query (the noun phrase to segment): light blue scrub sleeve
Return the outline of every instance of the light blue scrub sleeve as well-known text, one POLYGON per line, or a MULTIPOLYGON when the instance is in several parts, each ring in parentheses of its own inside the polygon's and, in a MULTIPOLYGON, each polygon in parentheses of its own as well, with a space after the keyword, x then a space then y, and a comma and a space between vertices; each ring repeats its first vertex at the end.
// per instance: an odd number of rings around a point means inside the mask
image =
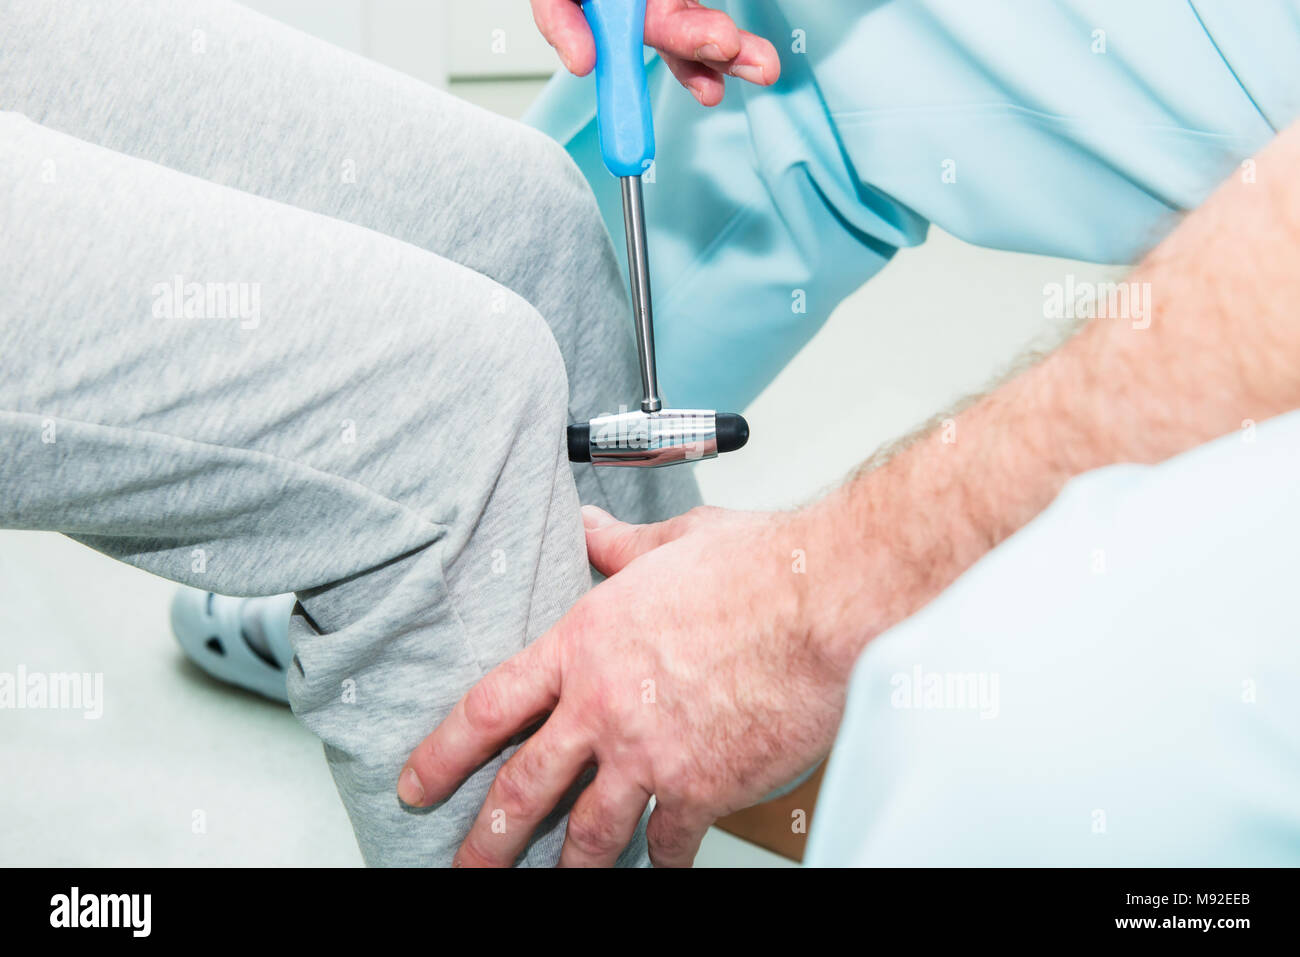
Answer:
MULTIPOLYGON (((671 404, 743 409, 818 329, 840 301, 886 264, 896 248, 923 242, 929 222, 977 245, 1105 262, 1132 262, 1300 112, 1300 17, 1295 0, 1143 0, 1044 0, 970 3, 966 0, 721 0, 740 26, 773 40, 782 59, 782 78, 768 90, 730 79, 723 106, 706 111, 654 57, 649 70, 659 152, 646 194, 660 377, 671 404)), ((602 165, 596 137, 594 81, 559 75, 546 89, 527 119, 563 142, 593 185, 612 235, 622 235, 618 187, 602 165)))

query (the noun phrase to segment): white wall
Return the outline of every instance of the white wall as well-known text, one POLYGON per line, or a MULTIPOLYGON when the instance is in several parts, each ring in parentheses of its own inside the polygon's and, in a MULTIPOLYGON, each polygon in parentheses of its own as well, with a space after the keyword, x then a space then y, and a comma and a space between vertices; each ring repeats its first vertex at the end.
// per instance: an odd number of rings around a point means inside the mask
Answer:
POLYGON ((241 0, 244 4, 331 43, 369 57, 408 74, 456 93, 485 107, 510 116, 520 116, 559 63, 554 52, 534 26, 528 0, 241 0))
POLYGON ((364 55, 435 85, 445 86, 447 82, 448 0, 239 0, 242 4, 341 47, 364 55))
POLYGON ((448 9, 448 33, 455 41, 449 53, 449 73, 454 80, 492 78, 546 78, 558 66, 557 55, 535 27, 527 0, 473 0, 473 2, 452 2, 448 9))

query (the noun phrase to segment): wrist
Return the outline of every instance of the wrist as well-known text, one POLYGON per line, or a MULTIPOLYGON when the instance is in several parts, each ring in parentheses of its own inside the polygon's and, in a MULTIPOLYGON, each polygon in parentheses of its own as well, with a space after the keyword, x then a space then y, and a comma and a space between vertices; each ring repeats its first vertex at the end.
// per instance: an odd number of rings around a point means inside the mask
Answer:
POLYGON ((847 674, 862 649, 872 639, 921 608, 990 546, 961 485, 950 476, 926 474, 916 445, 887 464, 854 480, 801 513, 811 530, 808 538, 819 543, 821 573, 809 579, 807 625, 811 638, 830 662, 847 674))
POLYGON ((1049 435, 1034 427, 1043 420, 1027 411, 1035 407, 1022 392, 1024 382, 1004 387, 910 445, 879 468, 863 473, 822 500, 796 514, 822 555, 818 576, 810 573, 804 607, 809 635, 831 662, 847 672, 867 642, 923 607, 980 558, 1048 505, 1075 470, 1071 460, 1077 439, 1057 430, 1049 435))

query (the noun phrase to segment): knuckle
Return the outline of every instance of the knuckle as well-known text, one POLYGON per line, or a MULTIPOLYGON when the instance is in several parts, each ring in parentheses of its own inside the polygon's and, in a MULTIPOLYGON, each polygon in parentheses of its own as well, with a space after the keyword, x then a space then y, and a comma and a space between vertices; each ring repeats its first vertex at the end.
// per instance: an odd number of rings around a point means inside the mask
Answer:
POLYGON ((464 699, 463 709, 465 721, 474 732, 482 734, 491 734, 497 731, 504 722, 506 713, 504 704, 494 683, 489 681, 482 681, 471 689, 464 699))
POLYGON ((455 859, 458 866, 477 868, 500 866, 500 862, 492 855, 482 850, 478 845, 476 836, 471 835, 463 844, 457 853, 455 859))
POLYGON ((689 760, 682 760, 662 775, 660 789, 670 805, 684 809, 704 809, 712 806, 715 789, 714 782, 689 760))
POLYGON ((504 810, 507 820, 528 817, 531 806, 531 777, 527 771, 514 761, 509 761, 499 770, 492 787, 492 798, 490 802, 494 809, 504 810))
POLYGON ((648 852, 651 863, 655 868, 668 868, 680 866, 686 853, 684 847, 670 850, 648 843, 648 852))
POLYGON ((599 634, 603 616, 598 602, 588 599, 580 601, 570 609, 563 620, 562 625, 551 632, 553 645, 541 649, 564 672, 582 665, 587 655, 586 643, 588 634, 599 634))
POLYGON ((600 719, 604 725, 625 731, 630 729, 630 718, 634 717, 634 709, 640 709, 641 692, 640 681, 633 676, 631 680, 618 680, 600 679, 596 685, 593 694, 593 701, 600 719))
POLYGON ((429 781, 447 781, 456 779, 456 771, 448 761, 444 751, 437 747, 426 738, 410 756, 411 763, 421 780, 426 786, 429 781))
POLYGON ((611 813, 612 809, 605 805, 597 804, 588 808, 576 809, 570 816, 567 828, 567 838, 579 852, 592 857, 599 856, 615 849, 619 840, 618 830, 611 813))
POLYGON ((639 529, 626 533, 618 538, 610 549, 609 555, 613 560, 616 567, 620 569, 625 567, 640 553, 641 549, 638 544, 642 533, 639 529))
POLYGON ((574 719, 580 734, 589 741, 604 741, 607 747, 624 742, 632 730, 630 712, 639 699, 640 691, 638 683, 619 680, 612 680, 600 673, 592 673, 582 693, 582 705, 574 719))
POLYGON ((685 828, 674 820, 662 819, 656 822, 653 818, 647 830, 647 844, 652 860, 656 863, 676 861, 688 850, 689 836, 685 828))

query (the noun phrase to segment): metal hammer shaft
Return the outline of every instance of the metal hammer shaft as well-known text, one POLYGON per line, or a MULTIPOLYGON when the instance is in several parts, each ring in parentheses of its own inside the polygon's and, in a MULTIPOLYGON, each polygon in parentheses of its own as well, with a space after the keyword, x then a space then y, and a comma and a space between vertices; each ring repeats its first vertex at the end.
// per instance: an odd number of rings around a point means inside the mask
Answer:
POLYGON ((649 268, 641 176, 621 176, 622 198, 631 296, 634 312, 635 327, 643 394, 641 409, 647 413, 659 412, 663 405, 658 391, 649 268))

